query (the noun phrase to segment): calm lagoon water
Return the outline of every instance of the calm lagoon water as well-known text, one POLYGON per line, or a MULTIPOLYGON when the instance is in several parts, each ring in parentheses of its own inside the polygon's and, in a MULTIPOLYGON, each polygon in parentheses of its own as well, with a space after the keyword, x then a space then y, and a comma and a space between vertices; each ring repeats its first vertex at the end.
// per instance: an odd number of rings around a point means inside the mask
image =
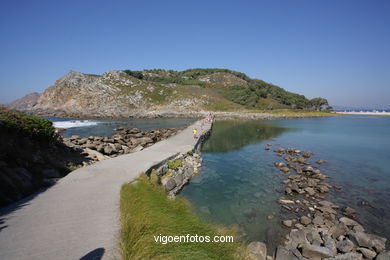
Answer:
POLYGON ((274 167, 273 162, 281 160, 272 151, 277 145, 315 152, 310 162, 325 158, 328 162, 321 165, 320 169, 329 176, 328 183, 342 186, 342 191, 332 190, 327 199, 340 205, 351 206, 359 212, 358 220, 373 233, 390 238, 390 117, 360 116, 337 116, 339 117, 262 121, 217 121, 214 125, 212 134, 202 148, 203 164, 202 170, 180 194, 192 203, 197 214, 210 222, 225 225, 237 225, 242 230, 245 239, 265 241, 272 246, 276 244, 286 231, 279 223, 287 217, 276 200, 282 196, 281 187, 282 174, 274 167), (267 143, 273 144, 271 151, 265 151, 264 148, 267 143), (362 201, 369 202, 369 206, 362 206, 362 201))
POLYGON ((117 119, 90 119, 70 118, 48 117, 44 117, 54 122, 54 127, 64 128, 67 130, 61 133, 64 137, 69 137, 73 135, 78 135, 82 137, 97 136, 110 136, 115 133, 115 128, 119 127, 130 128, 138 128, 142 130, 152 130, 158 128, 178 128, 183 127, 195 121, 197 119, 189 118, 139 118, 117 119))

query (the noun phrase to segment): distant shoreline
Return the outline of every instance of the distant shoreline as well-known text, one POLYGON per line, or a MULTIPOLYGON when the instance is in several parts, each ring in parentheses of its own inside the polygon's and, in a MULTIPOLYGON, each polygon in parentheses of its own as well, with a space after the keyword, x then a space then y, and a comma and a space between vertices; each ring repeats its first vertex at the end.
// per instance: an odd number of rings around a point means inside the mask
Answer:
POLYGON ((356 115, 369 115, 386 116, 390 116, 390 112, 335 112, 339 114, 356 115))

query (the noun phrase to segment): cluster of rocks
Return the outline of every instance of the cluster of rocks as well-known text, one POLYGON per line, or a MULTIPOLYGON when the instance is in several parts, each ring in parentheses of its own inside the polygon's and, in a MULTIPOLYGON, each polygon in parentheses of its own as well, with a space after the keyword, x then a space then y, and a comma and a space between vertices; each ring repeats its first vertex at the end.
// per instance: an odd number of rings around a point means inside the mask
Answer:
MULTIPOLYGON (((312 155, 312 153, 290 148, 286 149, 278 148, 273 151, 279 156, 284 158, 284 162, 276 162, 275 166, 283 173, 289 176, 282 182, 285 186, 285 194, 291 198, 282 197, 278 201, 287 212, 294 213, 295 218, 283 220, 283 225, 290 229, 283 246, 278 246, 274 256, 267 256, 266 245, 260 242, 252 242, 248 247, 247 251, 251 259, 275 259, 279 260, 290 259, 375 259, 383 260, 390 259, 390 252, 385 250, 387 239, 366 232, 365 228, 356 221, 356 211, 349 207, 341 207, 325 199, 325 194, 330 190, 331 186, 325 182, 327 176, 322 173, 318 166, 327 161, 321 160, 316 161, 317 166, 311 166, 308 160, 312 155)), ((270 150, 271 144, 267 144, 265 150, 270 150)), ((337 189, 340 187, 332 187, 337 189)))
POLYGON ((81 151, 88 157, 92 159, 92 162, 96 161, 100 161, 108 158, 139 151, 159 141, 176 134, 181 129, 173 128, 158 129, 150 131, 145 131, 135 128, 130 129, 116 128, 117 132, 110 137, 95 136, 85 137, 81 137, 77 135, 74 135, 69 138, 64 138, 63 141, 67 146, 75 150, 81 151))
POLYGON ((189 182, 193 175, 197 174, 200 167, 202 163, 202 159, 198 153, 189 152, 185 154, 180 154, 173 159, 174 160, 169 161, 161 166, 156 170, 156 175, 161 179, 161 183, 163 186, 169 197, 173 197, 189 182))

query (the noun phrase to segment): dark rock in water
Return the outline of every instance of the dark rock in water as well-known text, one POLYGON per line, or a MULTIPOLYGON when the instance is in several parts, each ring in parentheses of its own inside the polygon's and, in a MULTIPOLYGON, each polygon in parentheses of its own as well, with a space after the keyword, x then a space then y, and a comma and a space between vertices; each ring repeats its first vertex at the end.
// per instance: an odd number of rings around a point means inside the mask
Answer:
POLYGON ((349 217, 355 217, 353 216, 357 213, 356 210, 352 209, 354 208, 349 207, 345 207, 344 209, 343 207, 343 214, 349 217))
POLYGON ((283 167, 279 169, 281 170, 279 171, 282 171, 284 173, 289 173, 290 171, 288 167, 283 167))
POLYGON ((293 182, 291 185, 291 190, 296 192, 297 193, 301 192, 300 191, 300 190, 296 182, 293 182))
POLYGON ((360 204, 362 206, 371 206, 371 204, 367 201, 361 201, 360 204))
POLYGON ((273 151, 279 154, 284 154, 286 152, 285 149, 281 148, 278 148, 273 151))
POLYGON ((267 248, 265 244, 261 242, 252 242, 247 246, 247 250, 246 250, 248 255, 251 260, 266 260, 267 254, 267 248))
POLYGON ((317 188, 321 193, 325 193, 329 192, 329 188, 325 185, 318 185, 317 188))
POLYGON ((325 207, 330 207, 336 209, 337 209, 340 207, 329 201, 323 200, 322 200, 323 201, 319 201, 318 204, 325 207))
POLYGON ((327 162, 326 160, 320 159, 316 161, 317 164, 321 164, 327 162))
POLYGON ((285 167, 287 165, 285 163, 281 162, 275 162, 275 164, 274 162, 275 166, 281 168, 281 167, 285 167))
POLYGON ((306 158, 310 158, 313 154, 312 152, 305 152, 301 155, 306 158))
POLYGON ((309 166, 304 166, 303 168, 302 166, 302 171, 307 172, 313 172, 314 171, 313 167, 309 166))

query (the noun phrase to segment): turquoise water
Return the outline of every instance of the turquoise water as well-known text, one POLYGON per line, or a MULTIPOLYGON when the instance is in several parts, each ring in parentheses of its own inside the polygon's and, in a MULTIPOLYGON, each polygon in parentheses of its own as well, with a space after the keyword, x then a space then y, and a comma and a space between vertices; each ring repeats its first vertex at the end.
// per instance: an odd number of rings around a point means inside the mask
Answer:
POLYGON ((282 174, 274 167, 273 162, 281 160, 272 151, 275 146, 290 147, 313 152, 312 162, 318 159, 325 159, 329 161, 319 166, 326 175, 331 177, 328 182, 342 187, 341 191, 332 190, 327 199, 342 205, 351 206, 359 212, 358 220, 364 224, 370 232, 390 238, 390 117, 358 116, 338 116, 338 117, 264 121, 217 121, 214 125, 212 134, 202 148, 203 166, 201 171, 180 194, 192 203, 197 214, 203 218, 214 223, 226 225, 236 225, 241 229, 245 239, 250 241, 257 240, 264 241, 272 245, 277 243, 286 231, 280 224, 281 220, 291 216, 282 215, 280 207, 276 200, 282 196, 281 187, 282 174), (265 151, 264 148, 267 143, 273 144, 271 151, 265 151), (362 206, 362 201, 369 202, 369 206, 362 206))
POLYGON ((44 117, 56 123, 54 124, 59 123, 61 128, 65 128, 67 130, 61 133, 64 137, 69 137, 73 135, 78 135, 82 137, 97 136, 111 136, 116 132, 115 128, 121 127, 128 128, 138 128, 142 130, 152 130, 158 128, 178 128, 183 127, 195 121, 197 119, 189 118, 139 118, 117 119, 104 119, 70 118, 48 117, 44 117), (78 125, 83 125, 79 127, 74 127, 78 125))

